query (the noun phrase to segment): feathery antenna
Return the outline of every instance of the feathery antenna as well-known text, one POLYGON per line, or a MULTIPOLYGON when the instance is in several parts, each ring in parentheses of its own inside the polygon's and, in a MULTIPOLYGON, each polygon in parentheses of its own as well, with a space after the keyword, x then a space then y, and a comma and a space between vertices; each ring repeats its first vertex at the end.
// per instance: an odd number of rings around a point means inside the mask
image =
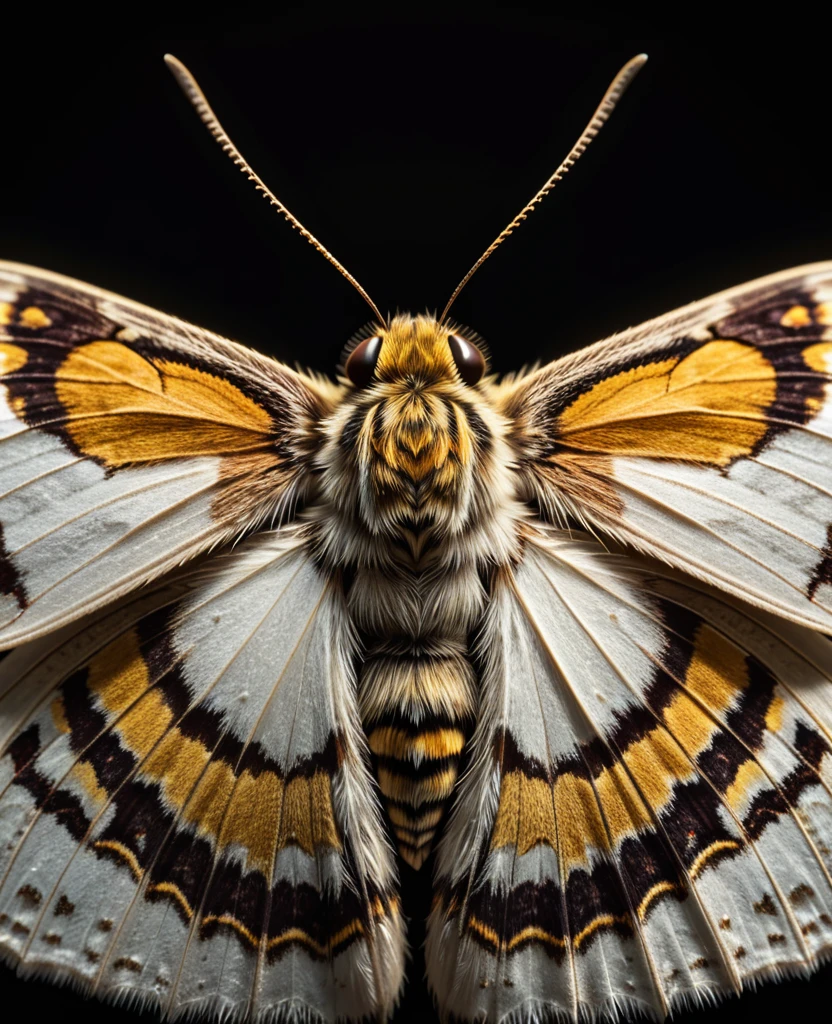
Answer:
POLYGON ((499 246, 516 229, 580 158, 608 119, 627 87, 647 60, 647 54, 639 54, 626 63, 613 80, 588 124, 566 158, 538 192, 497 237, 470 269, 454 290, 439 319, 440 324, 444 322, 453 304, 465 286, 480 267, 499 246))
POLYGON ((247 162, 224 130, 191 72, 174 56, 166 53, 164 60, 199 116, 223 150, 263 195, 307 241, 347 279, 364 299, 373 311, 380 326, 387 322, 364 288, 322 244, 287 208, 268 188, 247 162))

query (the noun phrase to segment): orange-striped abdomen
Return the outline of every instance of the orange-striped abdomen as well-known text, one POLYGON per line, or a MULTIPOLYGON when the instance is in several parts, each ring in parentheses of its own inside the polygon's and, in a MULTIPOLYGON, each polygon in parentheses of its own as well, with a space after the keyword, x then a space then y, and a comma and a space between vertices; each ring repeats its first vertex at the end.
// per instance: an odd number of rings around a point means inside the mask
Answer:
POLYGON ((420 868, 430 852, 434 836, 442 820, 458 776, 460 759, 473 717, 475 676, 462 644, 443 642, 440 650, 419 647, 405 655, 392 653, 381 645, 365 660, 361 677, 361 699, 363 718, 379 784, 401 857, 414 869, 420 868))

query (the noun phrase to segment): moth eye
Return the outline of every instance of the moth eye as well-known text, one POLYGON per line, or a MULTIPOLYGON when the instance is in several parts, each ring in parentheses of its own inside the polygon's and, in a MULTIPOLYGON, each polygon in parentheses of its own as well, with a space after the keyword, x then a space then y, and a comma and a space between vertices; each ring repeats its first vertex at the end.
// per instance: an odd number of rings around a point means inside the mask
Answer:
POLYGON ((464 383, 470 386, 477 384, 484 374, 485 368, 485 359, 477 347, 470 342, 458 335, 450 335, 449 344, 457 369, 464 383))
POLYGON ((372 336, 359 343, 348 358, 345 367, 345 372, 350 381, 358 388, 366 387, 372 379, 379 356, 382 340, 381 336, 372 336))

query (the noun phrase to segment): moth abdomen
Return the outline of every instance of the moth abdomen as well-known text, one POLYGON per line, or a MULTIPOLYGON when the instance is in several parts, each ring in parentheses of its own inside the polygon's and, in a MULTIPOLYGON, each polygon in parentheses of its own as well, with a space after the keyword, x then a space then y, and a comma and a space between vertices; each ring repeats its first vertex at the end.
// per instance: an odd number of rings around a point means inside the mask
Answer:
POLYGON ((462 654, 441 656, 425 654, 395 657, 387 654, 365 661, 362 684, 364 723, 377 777, 400 854, 411 867, 418 870, 427 857, 458 778, 460 761, 474 715, 475 676, 470 662, 462 654))

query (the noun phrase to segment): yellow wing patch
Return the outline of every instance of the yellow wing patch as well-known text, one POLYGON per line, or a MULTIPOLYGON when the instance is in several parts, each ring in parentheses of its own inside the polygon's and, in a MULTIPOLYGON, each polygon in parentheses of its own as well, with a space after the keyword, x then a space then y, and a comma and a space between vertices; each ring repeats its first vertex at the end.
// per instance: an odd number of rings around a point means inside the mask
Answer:
POLYGON ((792 328, 807 327, 816 324, 823 326, 832 326, 832 303, 826 302, 820 302, 811 309, 804 305, 795 305, 789 308, 780 320, 780 326, 792 328))
POLYGON ((94 341, 71 352, 56 372, 55 392, 68 417, 66 429, 81 452, 113 468, 136 462, 250 451, 264 446, 273 427, 270 414, 229 382, 192 366, 160 359, 152 361, 116 341, 94 341))
MULTIPOLYGON (((591 782, 568 771, 557 775, 553 782, 528 776, 520 769, 505 774, 490 847, 515 846, 521 856, 541 842, 557 850, 566 870, 587 865, 589 850, 611 851, 622 838, 652 824, 654 816, 671 801, 674 784, 695 774, 695 758, 708 748, 719 727, 719 718, 748 686, 748 670, 743 653, 710 627, 703 624, 697 632, 691 659, 683 683, 661 713, 661 722, 623 748, 620 762, 601 771, 591 782)), ((758 766, 751 758, 737 776, 736 794, 745 793, 758 766)))
POLYGON ((804 305, 794 305, 787 310, 780 320, 780 325, 786 327, 794 328, 808 326, 812 325, 812 318, 809 309, 804 305))
MULTIPOLYGON (((175 724, 174 717, 158 686, 153 685, 134 630, 105 647, 88 665, 87 687, 102 708, 115 718, 114 726, 123 745, 140 759, 139 778, 160 784, 165 804, 222 848, 234 844, 247 849, 249 865, 270 877, 274 852, 294 843, 311 856, 318 847, 342 848, 333 811, 330 776, 323 770, 285 780, 272 770, 235 772, 234 766, 218 758, 198 739, 184 734, 175 724)), ((102 808, 110 797, 88 760, 80 760, 72 772, 96 806, 102 808)), ((53 704, 53 717, 66 729, 63 707, 53 704)))
POLYGON ((32 329, 43 329, 51 326, 52 320, 47 316, 43 310, 36 306, 30 306, 23 309, 20 313, 18 318, 20 325, 32 329))
POLYGON ((684 358, 673 358, 635 367, 601 381, 566 407, 558 419, 558 441, 568 448, 611 456, 665 457, 725 466, 737 457, 749 455, 767 432, 766 412, 776 397, 776 372, 774 366, 754 347, 725 339, 706 343, 684 358))
POLYGON ((15 372, 20 369, 26 364, 27 358, 27 353, 21 347, 8 343, 0 343, 0 376, 15 372))
POLYGON ((14 325, 33 329, 41 329, 51 326, 52 321, 43 310, 36 306, 28 306, 18 312, 14 303, 4 302, 0 304, 0 326, 7 326, 14 325))
POLYGON ((832 373, 832 343, 828 342, 822 342, 811 346, 803 350, 803 358, 806 364, 812 369, 825 374, 832 373))

